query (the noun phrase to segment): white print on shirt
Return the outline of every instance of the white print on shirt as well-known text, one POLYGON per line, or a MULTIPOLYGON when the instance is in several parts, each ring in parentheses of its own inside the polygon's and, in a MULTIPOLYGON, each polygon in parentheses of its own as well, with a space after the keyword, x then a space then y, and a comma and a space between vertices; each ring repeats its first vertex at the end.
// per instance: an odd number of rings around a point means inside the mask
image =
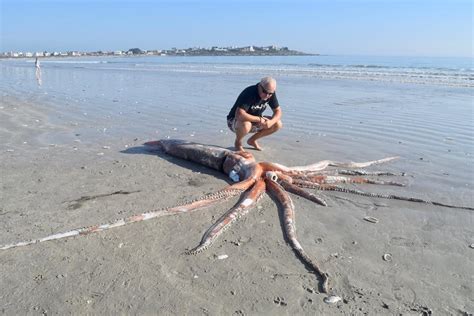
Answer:
POLYGON ((268 102, 266 102, 264 103, 259 105, 255 105, 251 106, 250 110, 253 111, 259 111, 263 108, 267 108, 265 107, 268 106, 268 102))

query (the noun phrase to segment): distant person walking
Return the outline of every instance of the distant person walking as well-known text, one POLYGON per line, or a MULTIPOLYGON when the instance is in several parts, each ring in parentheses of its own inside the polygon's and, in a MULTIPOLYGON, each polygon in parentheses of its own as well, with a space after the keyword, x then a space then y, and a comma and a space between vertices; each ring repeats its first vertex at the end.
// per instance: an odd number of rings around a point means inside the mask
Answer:
POLYGON ((258 150, 262 150, 257 140, 261 138, 272 134, 282 128, 282 121, 281 123, 282 112, 276 94, 276 80, 270 77, 263 77, 259 83, 246 88, 241 92, 227 117, 227 124, 230 130, 236 134, 234 146, 236 151, 244 151, 242 141, 245 136, 250 133, 256 133, 247 140, 247 144, 258 150), (263 113, 268 105, 273 111, 273 116, 263 116, 263 113))
POLYGON ((38 83, 39 86, 43 85, 42 84, 41 71, 40 62, 38 58, 39 57, 36 57, 35 62, 35 67, 36 69, 35 73, 36 79, 38 83))

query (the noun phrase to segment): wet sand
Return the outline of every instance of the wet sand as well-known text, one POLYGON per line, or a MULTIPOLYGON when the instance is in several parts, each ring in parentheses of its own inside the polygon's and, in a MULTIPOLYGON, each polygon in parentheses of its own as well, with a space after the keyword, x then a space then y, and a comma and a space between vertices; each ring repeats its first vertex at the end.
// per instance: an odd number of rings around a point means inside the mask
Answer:
MULTIPOLYGON (((472 279, 474 262, 473 212, 399 201, 377 199, 340 193, 326 193, 327 207, 322 207, 295 196, 297 236, 308 254, 330 275, 332 291, 343 299, 333 306, 322 301, 327 295, 318 292, 318 279, 305 268, 285 241, 277 207, 270 197, 265 196, 254 210, 233 225, 204 253, 194 256, 183 253, 197 244, 205 231, 236 199, 193 213, 155 219, 95 234, 0 251, 1 280, 0 295, 0 311, 5 314, 164 314, 226 314, 249 315, 273 314, 374 315, 386 314, 399 315, 442 314, 465 315, 474 312, 472 279), (377 217, 378 223, 363 221, 366 216, 377 217), (384 261, 383 254, 391 254, 391 261, 384 261)), ((147 153, 141 144, 150 139, 128 136, 89 139, 75 133, 76 126, 69 121, 51 120, 57 113, 44 104, 3 96, 0 112, 0 164, 1 168, 0 217, 0 245, 41 237, 76 228, 108 222, 135 214, 176 205, 224 187, 229 181, 223 174, 161 154, 147 153), (69 135, 51 144, 52 135, 69 135), (119 190, 130 194, 112 194, 119 190)), ((423 197, 448 203, 472 205, 472 197, 447 188, 445 184, 437 184, 441 191, 431 191, 430 177, 424 178, 422 163, 433 165, 425 158, 418 167, 402 161, 380 166, 375 170, 406 171, 411 175, 397 180, 407 183, 407 187, 358 187, 371 191, 423 197)), ((330 148, 317 148, 306 138, 283 142, 275 136, 262 143, 267 150, 253 153, 257 159, 293 165, 301 165, 324 159, 334 159, 330 148)), ((356 158, 352 151, 338 160, 377 160, 371 151, 357 153, 356 158)), ((216 145, 231 144, 232 136, 227 134, 216 141, 216 145)))

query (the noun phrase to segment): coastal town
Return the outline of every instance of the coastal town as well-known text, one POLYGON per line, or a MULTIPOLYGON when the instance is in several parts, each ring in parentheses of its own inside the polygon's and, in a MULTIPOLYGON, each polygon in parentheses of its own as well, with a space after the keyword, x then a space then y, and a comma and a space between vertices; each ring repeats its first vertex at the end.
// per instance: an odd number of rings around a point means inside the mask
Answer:
POLYGON ((0 53, 0 58, 21 58, 44 57, 69 57, 92 56, 135 56, 139 55, 160 56, 291 56, 318 55, 288 49, 288 47, 278 47, 274 45, 270 46, 220 47, 215 46, 208 48, 195 47, 182 49, 178 48, 173 48, 165 50, 143 50, 139 48, 133 48, 126 50, 104 51, 94 51, 90 52, 80 51, 44 51, 30 52, 12 51, 0 53))

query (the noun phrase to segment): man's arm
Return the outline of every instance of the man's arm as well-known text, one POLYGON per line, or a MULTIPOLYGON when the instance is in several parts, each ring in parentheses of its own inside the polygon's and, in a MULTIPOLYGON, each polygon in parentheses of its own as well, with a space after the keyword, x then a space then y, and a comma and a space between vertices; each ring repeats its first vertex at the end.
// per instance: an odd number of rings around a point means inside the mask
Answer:
POLYGON ((271 109, 273 110, 273 114, 271 119, 266 121, 267 127, 268 128, 269 128, 279 121, 281 120, 282 115, 282 111, 280 107, 275 108, 277 109, 271 109))
POLYGON ((242 108, 241 109, 240 107, 236 109, 236 119, 240 121, 247 121, 255 123, 261 123, 265 120, 259 116, 255 116, 248 113, 242 108))

